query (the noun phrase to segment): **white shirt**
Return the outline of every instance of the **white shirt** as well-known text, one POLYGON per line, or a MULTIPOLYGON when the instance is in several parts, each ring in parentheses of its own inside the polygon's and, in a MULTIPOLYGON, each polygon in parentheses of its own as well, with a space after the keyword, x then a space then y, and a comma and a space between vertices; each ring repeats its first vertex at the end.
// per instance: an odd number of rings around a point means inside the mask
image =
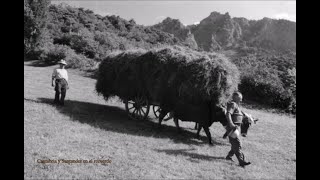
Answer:
POLYGON ((62 78, 66 80, 68 83, 68 74, 66 69, 57 68, 55 69, 54 70, 52 76, 52 78, 58 79, 62 79, 62 78))

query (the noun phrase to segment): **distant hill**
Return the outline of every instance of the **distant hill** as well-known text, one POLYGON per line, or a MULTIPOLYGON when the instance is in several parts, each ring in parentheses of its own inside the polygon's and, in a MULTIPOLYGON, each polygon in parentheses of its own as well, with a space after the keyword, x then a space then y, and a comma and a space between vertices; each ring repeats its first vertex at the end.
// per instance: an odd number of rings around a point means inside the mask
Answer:
POLYGON ((153 26, 154 27, 166 32, 171 33, 182 41, 189 41, 190 37, 195 40, 193 46, 205 51, 212 51, 242 47, 253 47, 282 52, 291 51, 296 51, 296 23, 286 20, 279 20, 264 18, 261 20, 248 20, 245 18, 231 18, 228 13, 223 14, 216 12, 212 12, 209 16, 202 20, 198 25, 184 26, 182 24, 179 20, 175 19, 167 18, 163 21, 153 26))

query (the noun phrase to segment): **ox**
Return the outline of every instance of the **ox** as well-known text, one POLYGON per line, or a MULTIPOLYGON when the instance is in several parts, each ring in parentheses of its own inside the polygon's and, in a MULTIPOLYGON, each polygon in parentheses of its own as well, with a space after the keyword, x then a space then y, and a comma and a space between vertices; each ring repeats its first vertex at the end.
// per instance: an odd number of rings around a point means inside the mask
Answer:
POLYGON ((178 128, 179 128, 178 119, 182 121, 186 121, 195 122, 199 124, 198 130, 197 133, 197 137, 199 137, 200 130, 203 128, 205 132, 208 139, 210 145, 212 145, 212 141, 211 134, 209 130, 209 128, 213 123, 214 122, 220 122, 223 126, 227 126, 227 121, 225 116, 223 112, 223 108, 212 103, 213 102, 208 102, 195 105, 190 104, 177 100, 179 101, 175 101, 175 103, 169 110, 169 108, 165 106, 161 106, 161 108, 159 118, 159 125, 161 125, 161 123, 166 114, 170 112, 172 115, 175 123, 178 128))
MULTIPOLYGON (((227 123, 226 114, 226 108, 223 106, 207 106, 203 105, 202 108, 199 106, 195 107, 195 106, 183 104, 183 106, 180 102, 180 108, 175 108, 175 110, 169 112, 173 118, 175 124, 178 129, 180 129, 178 119, 182 120, 183 121, 190 121, 195 122, 195 129, 197 129, 197 138, 199 137, 199 133, 203 127, 204 129, 209 141, 209 144, 212 144, 211 139, 211 134, 209 130, 209 128, 212 124, 214 122, 219 122, 226 128, 227 123), (187 108, 183 110, 182 108, 187 108), (213 112, 208 112, 211 110, 213 112), (202 121, 201 123, 198 121, 202 121), (186 114, 183 113, 188 113, 186 114), (210 116, 211 113, 211 118, 210 116), (185 118, 183 119, 180 118, 185 118), (210 118, 208 119, 205 118, 210 118)), ((253 116, 247 113, 243 112, 242 112, 244 116, 241 126, 241 134, 244 138, 245 137, 247 136, 248 130, 252 123, 256 123, 259 119, 251 117, 253 116)), ((166 114, 166 111, 162 111, 160 112, 159 121, 159 125, 160 125, 163 119, 166 114)), ((228 133, 227 131, 223 136, 225 139, 228 133)))
MULTIPOLYGON (((251 114, 247 113, 246 113, 242 111, 243 115, 244 115, 243 118, 241 126, 240 125, 241 131, 241 135, 244 137, 246 137, 248 132, 249 127, 254 123, 255 124, 260 119, 256 118, 253 118, 251 114)), ((225 118, 226 110, 224 107, 221 107, 220 111, 218 113, 218 118, 225 118)), ((195 129, 198 129, 197 135, 199 136, 199 130, 200 132, 201 128, 198 123, 195 123, 195 129)), ((226 138, 228 133, 227 131, 223 136, 223 138, 226 138)), ((179 126, 177 122, 175 122, 176 125, 179 129, 179 126)), ((219 120, 217 121, 226 121, 223 119, 219 120)))

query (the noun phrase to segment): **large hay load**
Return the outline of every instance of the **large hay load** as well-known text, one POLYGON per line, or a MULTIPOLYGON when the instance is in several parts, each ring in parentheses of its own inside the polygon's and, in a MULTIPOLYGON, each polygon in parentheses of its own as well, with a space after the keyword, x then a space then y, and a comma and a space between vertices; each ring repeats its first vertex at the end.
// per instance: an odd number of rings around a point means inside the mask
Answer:
POLYGON ((104 96, 106 100, 110 97, 117 96, 124 101, 135 100, 139 97, 148 100, 151 104, 160 105, 160 104, 168 106, 172 105, 174 100, 182 100, 186 103, 195 105, 210 101, 216 104, 224 103, 229 99, 231 95, 237 88, 239 80, 239 73, 235 65, 229 62, 227 58, 221 54, 211 53, 202 53, 179 47, 168 47, 147 51, 143 50, 129 51, 113 54, 109 56, 100 64, 98 72, 98 79, 96 85, 96 91, 104 96))

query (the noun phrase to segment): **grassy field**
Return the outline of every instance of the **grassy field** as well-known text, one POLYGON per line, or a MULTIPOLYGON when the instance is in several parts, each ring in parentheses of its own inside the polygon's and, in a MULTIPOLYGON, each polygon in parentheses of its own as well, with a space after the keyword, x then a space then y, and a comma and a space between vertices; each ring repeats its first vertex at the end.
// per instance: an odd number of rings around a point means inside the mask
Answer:
POLYGON ((275 114, 261 110, 249 109, 243 109, 261 120, 249 129, 248 137, 243 138, 243 150, 247 159, 253 164, 242 169, 237 162, 229 162, 224 159, 230 149, 228 141, 222 138, 224 130, 220 123, 214 123, 210 128, 214 142, 214 146, 209 146, 204 131, 202 131, 200 140, 195 138, 194 123, 180 122, 183 131, 178 132, 172 120, 163 123, 162 128, 158 128, 156 119, 150 111, 150 118, 143 121, 131 120, 127 118, 123 103, 115 97, 107 102, 97 95, 94 90, 95 80, 76 70, 69 70, 70 87, 66 97, 66 106, 58 107, 51 104, 54 96, 54 92, 51 86, 51 74, 54 66, 44 67, 33 67, 30 62, 25 62, 24 72, 24 179, 69 179, 73 178, 86 179, 296 179, 296 119, 285 115, 275 114), (69 160, 108 160, 108 163, 69 163, 63 162, 57 163, 53 162, 60 159, 69 160), (47 160, 52 159, 52 163, 42 163, 38 160, 47 160))

